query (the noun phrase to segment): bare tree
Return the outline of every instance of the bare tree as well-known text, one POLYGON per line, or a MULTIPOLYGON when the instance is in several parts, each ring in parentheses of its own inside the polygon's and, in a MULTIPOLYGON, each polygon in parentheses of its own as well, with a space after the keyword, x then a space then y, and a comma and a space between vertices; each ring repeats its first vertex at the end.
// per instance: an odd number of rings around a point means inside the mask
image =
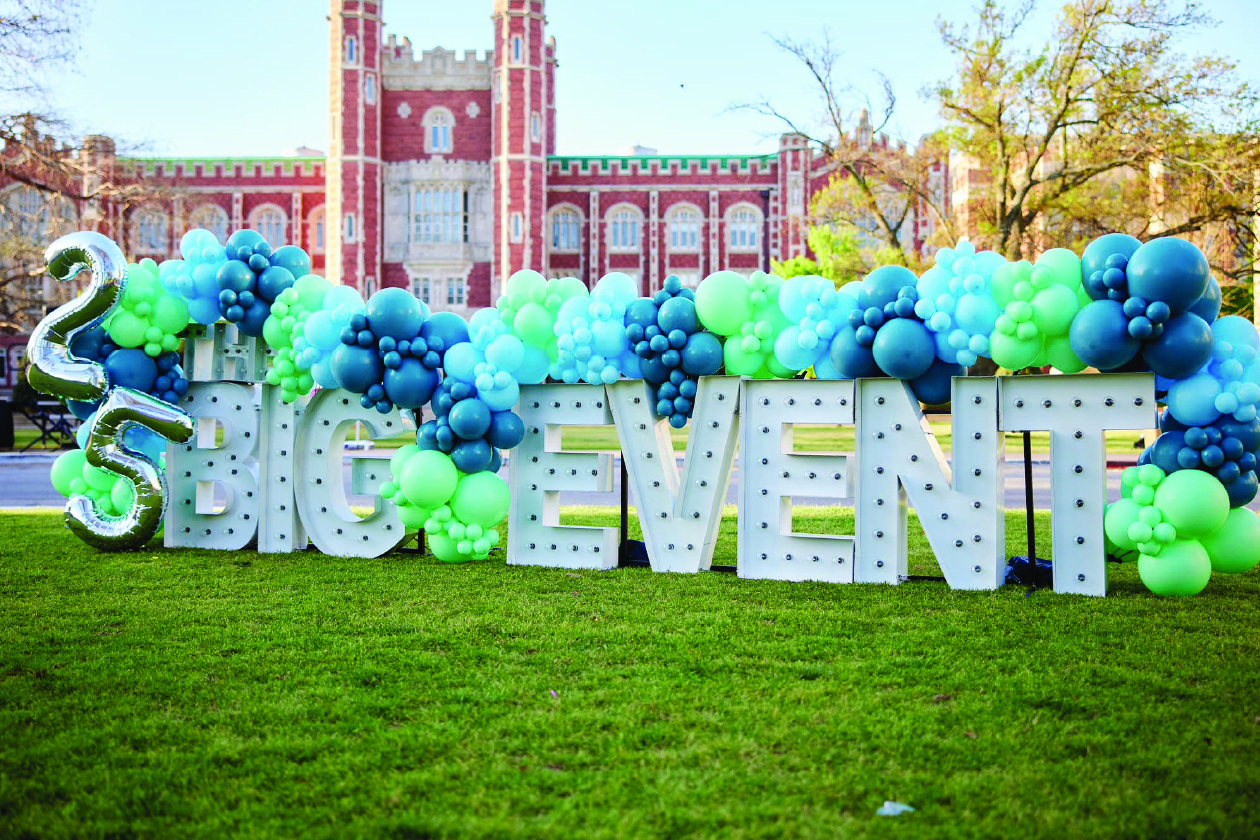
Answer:
POLYGON ((955 239, 945 183, 935 174, 948 151, 933 137, 926 137, 912 147, 903 141, 889 140, 887 133, 896 110, 897 99, 887 77, 876 71, 879 92, 874 100, 866 91, 838 80, 841 54, 825 29, 818 43, 772 37, 775 45, 802 64, 821 105, 821 116, 808 122, 800 115, 786 114, 768 98, 736 104, 732 108, 752 111, 779 121, 787 130, 807 138, 826 158, 831 169, 831 182, 814 200, 815 223, 834 226, 840 232, 853 231, 863 240, 876 242, 880 260, 906 264, 912 235, 907 235, 906 226, 916 212, 928 212, 949 243, 955 239))

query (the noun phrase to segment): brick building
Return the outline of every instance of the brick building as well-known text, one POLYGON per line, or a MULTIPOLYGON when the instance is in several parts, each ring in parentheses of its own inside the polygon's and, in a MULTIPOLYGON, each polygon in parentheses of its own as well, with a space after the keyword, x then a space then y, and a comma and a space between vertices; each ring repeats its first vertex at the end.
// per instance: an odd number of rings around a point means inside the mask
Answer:
MULTIPOLYGON (((783 135, 775 153, 759 155, 658 155, 643 149, 624 155, 566 156, 556 155, 556 42, 547 34, 543 0, 493 0, 493 43, 485 54, 436 48, 416 53, 409 40, 383 31, 381 0, 331 0, 330 149, 326 156, 309 149, 289 158, 120 158, 109 163, 123 179, 155 188, 157 197, 134 204, 81 208, 80 225, 116 235, 131 258, 176 258, 180 235, 192 227, 206 227, 221 235, 243 226, 259 230, 271 243, 295 243, 312 253, 316 272, 370 293, 384 286, 405 286, 436 308, 464 312, 493 304, 506 277, 519 268, 533 268, 549 276, 574 275, 590 283, 606 272, 619 271, 636 277, 644 294, 656 290, 670 273, 693 285, 712 271, 769 269, 769 261, 805 254, 809 198, 830 179, 830 164, 798 135, 783 135)), ((924 249, 934 227, 925 212, 912 219, 913 248, 924 249)), ((94 138, 92 155, 113 155, 109 138, 94 138)), ((948 169, 941 163, 941 190, 947 189, 948 169)))

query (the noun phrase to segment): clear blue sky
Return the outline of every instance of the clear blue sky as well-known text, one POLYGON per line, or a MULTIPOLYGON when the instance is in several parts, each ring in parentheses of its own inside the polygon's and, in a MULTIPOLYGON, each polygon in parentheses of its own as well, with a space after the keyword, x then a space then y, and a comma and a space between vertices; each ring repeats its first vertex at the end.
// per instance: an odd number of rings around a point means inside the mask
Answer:
MULTIPOLYGON (((936 110, 920 96, 921 87, 947 75, 952 67, 935 31, 937 15, 971 18, 969 0, 761 0, 547 0, 548 28, 558 41, 558 147, 562 154, 600 154, 634 143, 656 147, 663 153, 752 153, 772 150, 780 127, 766 117, 725 111, 730 102, 766 95, 791 114, 817 114, 817 103, 803 69, 775 49, 769 34, 810 39, 827 26, 844 54, 845 80, 876 93, 873 69, 891 77, 899 103, 895 134, 912 140, 935 125, 936 110)), ((76 132, 108 133, 151 154, 195 156, 224 155, 274 155, 301 144, 327 150, 327 3, 322 0, 96 0, 84 26, 76 72, 56 77, 54 103, 76 132)), ((386 31, 410 37, 417 50, 438 45, 457 50, 491 47, 491 0, 384 0, 386 31)), ((1208 0, 1207 7, 1221 25, 1186 42, 1188 51, 1212 51, 1238 61, 1247 77, 1260 81, 1260 0, 1208 0)), ((1042 3, 1035 22, 1047 27, 1057 3, 1042 3)))

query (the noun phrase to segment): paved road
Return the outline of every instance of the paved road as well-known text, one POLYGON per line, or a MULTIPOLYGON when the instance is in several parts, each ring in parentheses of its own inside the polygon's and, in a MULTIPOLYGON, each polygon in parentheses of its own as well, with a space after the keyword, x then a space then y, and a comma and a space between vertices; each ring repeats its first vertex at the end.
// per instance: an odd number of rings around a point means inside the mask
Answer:
MULTIPOLYGON (((21 458, 11 456, 0 458, 0 508, 52 506, 61 507, 65 501, 53 488, 48 477, 54 455, 40 455, 21 458)), ((1006 475, 1006 505, 1008 509, 1022 509, 1024 504, 1023 467, 1022 460, 1007 460, 1006 475)), ((1037 509, 1050 509, 1050 469, 1048 461, 1034 460, 1034 502, 1037 509)), ((566 505, 585 505, 614 506, 619 504, 619 493, 615 490, 611 493, 595 493, 567 492, 562 495, 562 503, 566 505)), ((1108 470, 1109 498, 1115 498, 1119 492, 1120 469, 1108 470)), ((738 500, 739 464, 733 470, 727 503, 736 504, 738 500)), ((834 504, 835 500, 798 498, 797 504, 834 504)), ((346 482, 349 487, 350 466, 348 460, 345 469, 346 482)), ((507 478, 506 468, 500 474, 507 478)), ((381 457, 388 457, 388 453, 382 453, 381 457)))

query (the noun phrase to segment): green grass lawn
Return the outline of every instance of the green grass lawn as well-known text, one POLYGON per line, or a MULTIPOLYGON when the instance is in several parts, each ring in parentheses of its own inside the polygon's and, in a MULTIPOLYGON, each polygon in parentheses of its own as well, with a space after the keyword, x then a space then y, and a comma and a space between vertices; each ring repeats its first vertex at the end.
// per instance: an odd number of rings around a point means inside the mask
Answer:
MULTIPOLYGON (((1260 780, 1260 573, 1214 579, 1196 599, 1163 601, 1145 592, 1132 565, 1110 566, 1111 594, 1103 600, 1023 591, 955 592, 936 582, 874 587, 744 581, 727 574, 660 575, 639 568, 600 573, 509 567, 498 561, 454 567, 402 552, 375 560, 191 550, 101 555, 69 536, 56 513, 0 515, 0 837, 768 837, 1253 837, 1260 834, 1255 792, 1260 780), (919 809, 895 818, 874 815, 885 798, 919 809)), ((818 509, 796 519, 801 530, 849 532, 851 512, 818 509)), ((911 524, 913 572, 935 572, 919 528, 911 524)), ((734 522, 725 523, 715 562, 734 562, 734 522)), ((569 520, 614 525, 612 510, 570 510, 569 520)), ((1021 517, 1011 514, 1010 548, 1020 549, 1021 517)))

